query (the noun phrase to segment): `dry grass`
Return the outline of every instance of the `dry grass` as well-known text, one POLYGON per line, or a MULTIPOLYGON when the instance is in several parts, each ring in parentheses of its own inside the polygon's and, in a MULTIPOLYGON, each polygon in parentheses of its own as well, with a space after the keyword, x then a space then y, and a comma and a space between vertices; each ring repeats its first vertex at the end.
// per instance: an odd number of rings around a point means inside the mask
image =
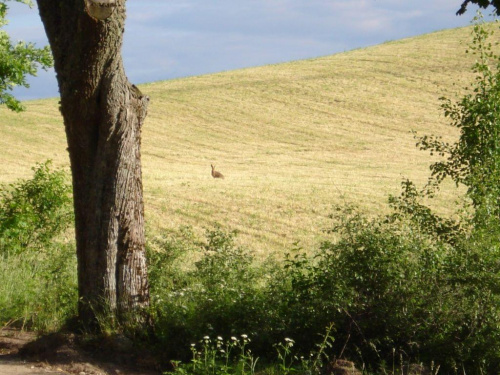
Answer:
MULTIPOLYGON (((217 222, 226 228, 240 230, 239 241, 260 255, 288 250, 296 240, 306 248, 316 245, 323 237, 322 229, 326 228, 333 203, 354 202, 373 214, 386 209, 387 194, 398 194, 401 179, 406 176, 421 184, 427 179, 430 156, 416 149, 412 132, 440 134, 452 139, 456 135, 443 118, 437 99, 444 95, 452 97, 471 79, 470 68, 473 58, 463 53, 470 38, 470 29, 454 29, 321 58, 143 85, 141 90, 151 96, 151 104, 143 135, 143 171, 147 220, 154 233, 161 230, 174 231, 184 225, 191 225, 197 233, 217 222), (211 162, 227 177, 223 180, 213 179, 210 174, 211 162)), ((28 111, 18 116, 0 108, 2 161, 0 168, 0 183, 29 175, 31 166, 50 157, 57 165, 68 166, 62 121, 57 109, 57 99, 27 102, 28 111)), ((445 212, 457 193, 451 189, 444 193, 438 206, 445 212)))

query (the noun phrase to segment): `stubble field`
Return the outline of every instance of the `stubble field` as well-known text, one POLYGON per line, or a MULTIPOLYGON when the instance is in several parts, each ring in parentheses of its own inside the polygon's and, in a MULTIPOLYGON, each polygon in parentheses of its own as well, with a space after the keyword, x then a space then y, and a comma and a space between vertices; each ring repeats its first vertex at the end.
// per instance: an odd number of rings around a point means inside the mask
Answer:
MULTIPOLYGON (((420 185, 424 184, 429 174, 430 155, 416 149, 412 130, 422 134, 439 134, 452 141, 456 134, 442 114, 439 101, 440 96, 455 98, 472 78, 470 70, 474 57, 464 53, 472 30, 465 28, 444 31, 320 58, 141 85, 140 89, 152 99, 143 133, 142 156, 146 216, 149 236, 175 233, 184 226, 190 226, 197 235, 218 222, 225 230, 238 230, 237 242, 252 250, 257 257, 289 250, 297 240, 305 249, 317 246, 325 235, 333 205, 351 202, 374 214, 387 211, 387 195, 398 194, 402 178, 410 178, 420 185), (213 179, 210 174, 210 163, 225 175, 225 179, 213 179)), ((56 166, 69 169, 64 130, 57 99, 26 102, 27 111, 18 115, 0 107, 0 183, 7 183, 30 176, 32 165, 50 158, 56 166)), ((452 186, 445 189, 434 204, 442 212, 451 214, 458 193, 452 186)))

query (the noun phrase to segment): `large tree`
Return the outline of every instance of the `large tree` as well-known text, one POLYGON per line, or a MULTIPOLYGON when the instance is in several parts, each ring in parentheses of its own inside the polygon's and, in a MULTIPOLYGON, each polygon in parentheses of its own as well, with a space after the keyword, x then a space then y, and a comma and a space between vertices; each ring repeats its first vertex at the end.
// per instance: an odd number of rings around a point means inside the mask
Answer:
POLYGON ((85 325, 97 327, 96 323, 104 319, 112 318, 123 324, 142 322, 144 314, 139 314, 149 306, 149 292, 145 254, 144 217, 140 151, 141 131, 146 115, 149 98, 129 82, 125 74, 121 54, 122 43, 125 24, 125 0, 37 0, 40 14, 52 50, 61 99, 60 106, 66 132, 73 182, 76 240, 78 264, 79 316, 85 325))

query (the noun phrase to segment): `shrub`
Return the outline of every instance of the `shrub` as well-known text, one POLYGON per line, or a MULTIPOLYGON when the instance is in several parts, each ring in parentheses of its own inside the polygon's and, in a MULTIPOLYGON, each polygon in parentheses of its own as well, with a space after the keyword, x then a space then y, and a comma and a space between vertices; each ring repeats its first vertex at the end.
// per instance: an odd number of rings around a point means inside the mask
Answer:
POLYGON ((55 237, 68 228, 73 219, 70 194, 71 188, 66 182, 66 174, 62 171, 50 171, 50 160, 33 168, 34 176, 31 180, 21 180, 6 187, 2 187, 0 194, 0 254, 6 256, 32 250, 43 251, 55 237))
POLYGON ((0 324, 14 324, 42 331, 57 329, 70 317, 76 313, 77 292, 76 281, 76 258, 73 244, 65 241, 61 236, 68 228, 72 218, 70 187, 66 182, 66 175, 61 171, 50 171, 50 162, 37 165, 34 169, 34 178, 27 180, 21 180, 0 190, 0 258, 0 320, 0 324))
POLYGON ((281 302, 283 319, 288 318, 287 334, 294 338, 304 353, 312 347, 317 336, 329 324, 333 324, 333 334, 336 340, 330 355, 345 356, 375 371, 398 358, 398 362, 413 363, 439 364, 443 373, 452 373, 456 367, 471 373, 492 373, 498 370, 500 344, 499 285, 500 270, 498 236, 498 227, 454 236, 454 246, 442 239, 439 235, 427 232, 411 218, 402 216, 388 220, 384 217, 368 218, 351 208, 338 210, 333 227, 340 240, 323 243, 319 252, 310 257, 300 252, 288 257, 285 266, 289 289, 281 294, 287 299, 281 302))
MULTIPOLYGON (((164 260, 150 268, 155 275, 151 280, 155 294, 153 310, 156 317, 156 331, 166 349, 167 357, 188 360, 190 355, 190 344, 205 336, 226 338, 247 334, 252 340, 250 347, 255 358, 260 358, 262 363, 277 361, 275 345, 287 338, 294 339, 294 357, 306 357, 316 347, 320 335, 330 326, 335 341, 325 349, 321 359, 349 358, 372 372, 387 371, 390 363, 399 368, 415 363, 439 366, 441 374, 452 373, 458 368, 469 373, 492 373, 498 370, 500 346, 500 288, 497 235, 500 228, 491 226, 454 232, 453 239, 428 230, 421 222, 427 213, 418 220, 407 213, 419 213, 420 202, 416 198, 406 201, 407 212, 387 217, 368 218, 352 207, 340 208, 332 218, 332 228, 338 240, 324 242, 319 251, 307 253, 298 247, 287 255, 283 264, 266 262, 266 266, 257 267, 247 252, 234 246, 233 233, 224 233, 218 228, 207 232, 207 240, 197 245, 204 256, 195 265, 193 270, 182 272, 171 262, 176 256, 151 258, 164 260), (173 276, 171 284, 162 283, 166 288, 161 290, 155 287, 156 280, 163 277, 160 269, 173 276)), ((177 241, 167 241, 170 254, 181 254, 172 248, 177 241)), ((180 371, 190 368, 179 366, 180 371)))
POLYGON ((261 286, 259 269, 253 267, 252 257, 242 249, 234 246, 233 240, 235 233, 226 233, 218 227, 206 232, 206 241, 197 244, 197 251, 202 252, 202 258, 194 264, 194 269, 181 272, 175 266, 171 267, 181 252, 172 249, 173 244, 185 249, 185 242, 169 241, 164 242, 165 246, 156 252, 160 254, 150 258, 150 276, 154 298, 153 303, 156 331, 159 336, 168 340, 170 349, 167 351, 170 355, 179 358, 187 358, 189 344, 201 337, 215 334, 227 337, 255 330, 256 324, 255 319, 261 319, 261 286), (169 285, 162 280, 169 277, 173 282, 169 285), (156 288, 157 281, 167 288, 156 288), (174 256, 167 258, 169 253, 174 256))

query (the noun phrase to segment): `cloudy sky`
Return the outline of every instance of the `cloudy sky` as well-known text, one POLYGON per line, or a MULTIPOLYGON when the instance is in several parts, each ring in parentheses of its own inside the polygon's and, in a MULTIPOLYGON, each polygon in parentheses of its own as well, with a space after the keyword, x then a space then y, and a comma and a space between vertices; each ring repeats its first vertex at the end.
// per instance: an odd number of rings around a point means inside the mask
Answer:
MULTIPOLYGON (((126 72, 132 83, 142 83, 203 74, 327 55, 444 29, 468 25, 476 11, 472 6, 464 16, 455 16, 462 0, 242 0, 127 0, 127 20, 123 51, 126 72)), ((6 29, 14 40, 33 41, 40 47, 47 43, 37 9, 9 1, 10 10, 8 16, 10 22, 6 29)), ((54 72, 49 71, 29 80, 31 89, 16 89, 15 94, 22 99, 28 99, 58 96, 58 92, 54 72)))

